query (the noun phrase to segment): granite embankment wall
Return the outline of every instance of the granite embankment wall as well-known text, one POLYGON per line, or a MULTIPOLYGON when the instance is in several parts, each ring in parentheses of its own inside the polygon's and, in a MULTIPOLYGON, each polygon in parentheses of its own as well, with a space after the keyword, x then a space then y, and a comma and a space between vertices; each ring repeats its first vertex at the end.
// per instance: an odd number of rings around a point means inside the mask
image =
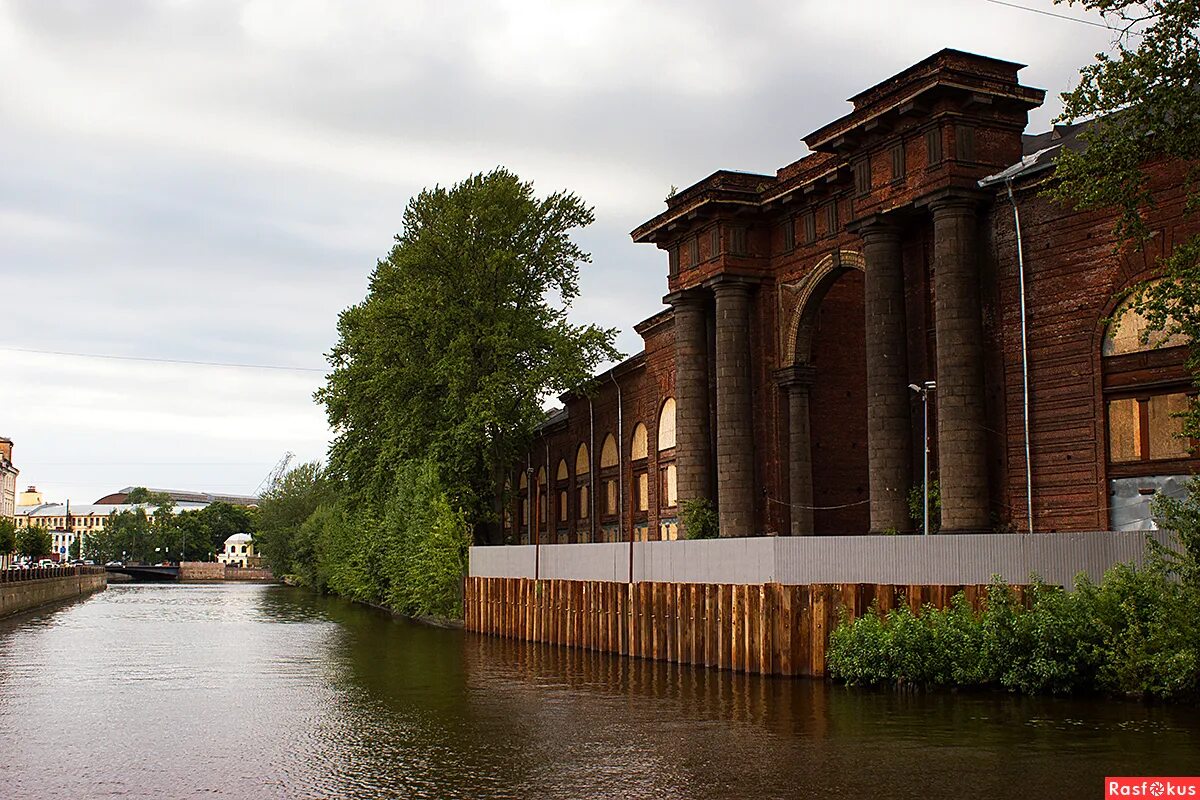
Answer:
POLYGON ((35 570, 5 572, 0 581, 0 618, 30 610, 48 604, 86 595, 104 589, 107 585, 107 575, 103 569, 73 568, 52 568, 35 570))
POLYGON ((215 562, 183 562, 180 569, 180 581, 254 581, 267 582, 276 580, 270 570, 266 569, 234 567, 215 562))

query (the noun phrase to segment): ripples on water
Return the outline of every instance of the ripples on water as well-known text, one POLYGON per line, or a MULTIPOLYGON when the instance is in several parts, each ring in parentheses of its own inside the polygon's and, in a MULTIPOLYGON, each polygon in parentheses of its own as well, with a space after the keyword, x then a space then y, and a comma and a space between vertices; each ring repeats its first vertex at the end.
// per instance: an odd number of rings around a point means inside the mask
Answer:
POLYGON ((283 587, 227 585, 119 585, 81 602, 0 623, 0 799, 52 798, 725 797, 1102 797, 1101 778, 1107 774, 1193 774, 1200 769, 1200 723, 1192 710, 1149 708, 1136 704, 1019 699, 995 694, 910 695, 849 690, 813 681, 765 679, 497 640, 405 623, 373 610, 283 587))

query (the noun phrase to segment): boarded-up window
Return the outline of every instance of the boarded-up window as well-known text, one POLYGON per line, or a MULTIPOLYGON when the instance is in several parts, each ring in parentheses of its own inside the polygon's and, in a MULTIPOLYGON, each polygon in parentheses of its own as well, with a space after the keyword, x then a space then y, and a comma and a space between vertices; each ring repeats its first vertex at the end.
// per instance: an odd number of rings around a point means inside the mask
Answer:
POLYGON ((694 236, 690 241, 689 248, 689 255, 688 266, 694 268, 700 263, 699 240, 700 241, 698 236, 694 236))
POLYGON ((719 255, 720 249, 720 238, 719 227, 715 226, 710 230, 710 256, 715 258, 719 255))
POLYGON ((578 447, 576 455, 575 466, 575 472, 577 476, 585 475, 590 472, 590 462, 588 449, 586 443, 581 443, 578 447))
POLYGON ((1116 463, 1185 458, 1190 455, 1192 440, 1181 437, 1183 420, 1175 415, 1188 410, 1191 398, 1185 393, 1156 394, 1143 399, 1121 399, 1108 402, 1109 450, 1110 461, 1116 463))
POLYGON ((617 480, 607 480, 605 483, 605 513, 610 516, 616 514, 618 509, 617 490, 617 480))
POLYGON ((639 422, 635 427, 633 432, 631 450, 631 458, 634 460, 645 459, 648 454, 648 434, 646 426, 639 422))
POLYGON ((673 277, 677 276, 679 272, 679 268, 680 258, 679 249, 677 246, 669 248, 669 275, 673 277))
POLYGON ((610 434, 603 440, 600 464, 601 468, 613 467, 618 465, 618 452, 615 438, 610 434))
POLYGON ((578 517, 581 519, 588 519, 590 510, 589 503, 588 485, 581 485, 578 489, 578 517))
POLYGON ((675 507, 678 503, 677 496, 677 468, 675 464, 670 464, 660 469, 660 499, 662 507, 667 508, 675 507))
POLYGON ((1149 436, 1149 459, 1184 458, 1188 456, 1189 441, 1181 437, 1183 420, 1175 415, 1187 411, 1189 404, 1188 395, 1181 393, 1150 396, 1147 405, 1149 436))
POLYGON ((649 507, 648 486, 648 475, 645 471, 635 475, 636 509, 641 512, 647 511, 649 507))
MULTIPOLYGON (((1102 345, 1102 355, 1111 356, 1144 351, 1164 347, 1169 347, 1187 344, 1188 338, 1180 332, 1168 337, 1162 330, 1154 330, 1145 316, 1130 307, 1128 300, 1114 314, 1102 345)), ((1170 320, 1167 327, 1173 327, 1174 321, 1170 320)))
POLYGON ((838 210, 836 200, 827 204, 825 209, 826 217, 826 236, 834 236, 838 231, 839 227, 838 220, 838 210))
POLYGON ((1108 403, 1110 461, 1116 463, 1140 460, 1142 447, 1138 407, 1138 402, 1134 399, 1113 400, 1108 403))
POLYGON ((558 495, 559 515, 559 521, 565 523, 568 518, 568 493, 565 489, 559 491, 558 495))
POLYGON ((659 451, 667 450, 676 446, 676 401, 672 398, 667 398, 663 403, 659 418, 657 444, 659 451))
POLYGON ((795 249, 795 219, 789 218, 782 224, 783 244, 783 249, 786 253, 795 249))
POLYGON ((561 459, 557 466, 556 475, 556 480, 567 480, 569 477, 568 467, 565 459, 561 459))
POLYGON ((678 539, 678 524, 673 521, 660 523, 660 540, 667 541, 674 541, 678 539))

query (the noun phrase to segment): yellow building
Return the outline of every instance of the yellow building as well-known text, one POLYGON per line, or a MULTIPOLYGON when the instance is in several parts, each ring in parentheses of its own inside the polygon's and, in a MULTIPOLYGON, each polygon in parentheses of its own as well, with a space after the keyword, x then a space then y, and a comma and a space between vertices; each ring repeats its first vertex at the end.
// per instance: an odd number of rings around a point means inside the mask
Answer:
POLYGON ((0 517, 14 518, 16 513, 16 482, 20 471, 12 464, 13 441, 6 437, 0 437, 0 517))
POLYGON ((227 538, 221 551, 217 556, 217 561, 228 566, 243 567, 259 567, 262 559, 256 554, 251 534, 237 533, 227 538))

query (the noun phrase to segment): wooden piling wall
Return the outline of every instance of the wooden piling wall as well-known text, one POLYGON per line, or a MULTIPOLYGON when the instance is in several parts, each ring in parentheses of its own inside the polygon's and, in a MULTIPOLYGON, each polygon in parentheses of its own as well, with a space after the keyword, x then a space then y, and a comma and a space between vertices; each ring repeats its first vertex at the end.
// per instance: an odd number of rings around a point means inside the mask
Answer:
POLYGON ((776 583, 747 585, 644 582, 636 583, 468 577, 465 589, 465 628, 470 631, 517 640, 546 643, 676 663, 695 664, 749 673, 814 676, 824 676, 826 644, 844 606, 851 619, 860 616, 875 603, 886 611, 905 601, 916 612, 926 603, 942 609, 961 590, 975 609, 986 599, 987 586, 839 584, 784 585, 776 583))

